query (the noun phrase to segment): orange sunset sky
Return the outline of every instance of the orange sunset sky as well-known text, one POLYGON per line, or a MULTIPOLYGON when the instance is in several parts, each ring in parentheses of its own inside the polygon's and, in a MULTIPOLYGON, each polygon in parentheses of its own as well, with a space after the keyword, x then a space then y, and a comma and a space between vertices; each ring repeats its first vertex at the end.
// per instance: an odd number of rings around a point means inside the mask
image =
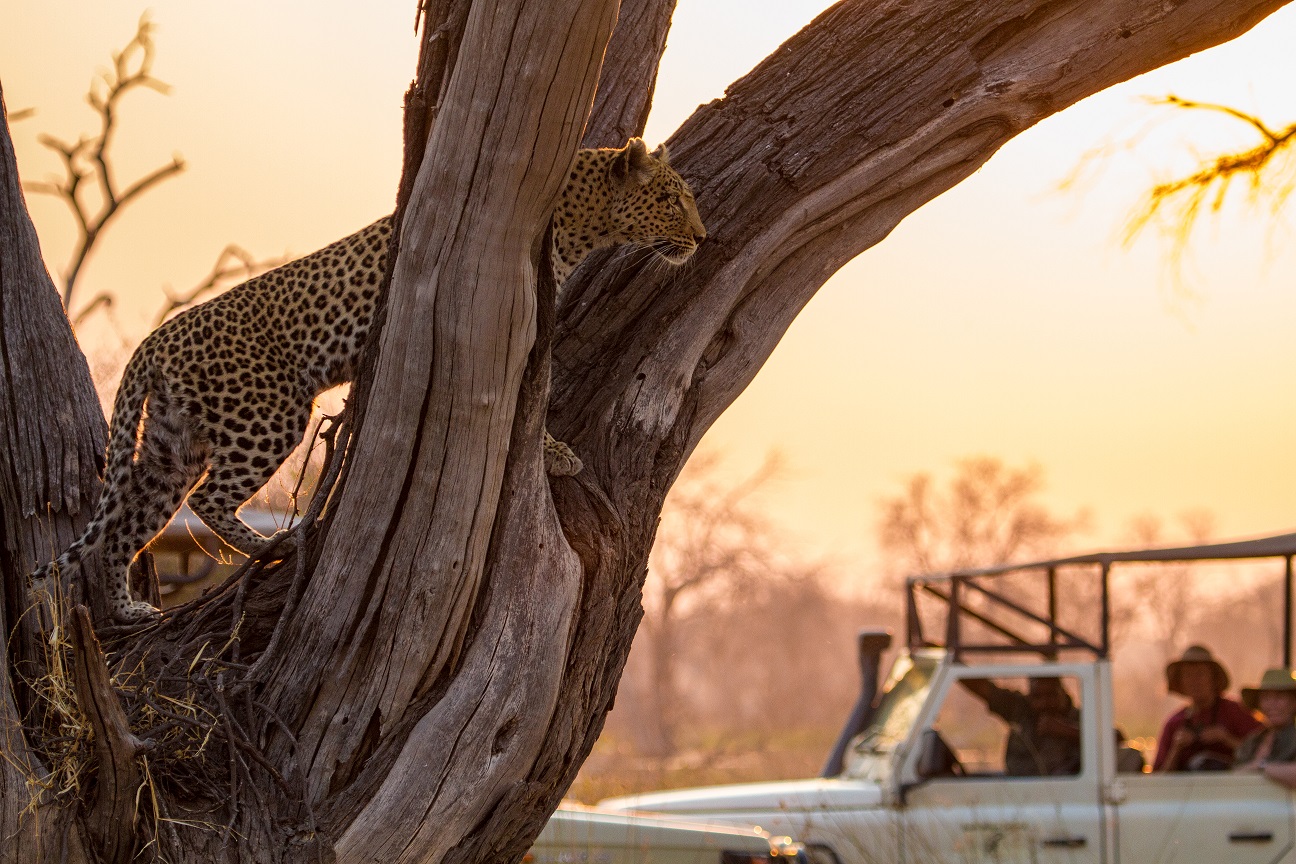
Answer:
MULTIPOLYGON (((772 448, 783 453, 785 469, 764 499, 771 516, 797 548, 831 557, 863 578, 876 568, 873 534, 878 502, 917 470, 943 475, 960 456, 986 454, 1046 469, 1046 502, 1060 511, 1091 510, 1092 528, 1080 546, 1120 545, 1131 516, 1206 508, 1216 513, 1219 536, 1236 537, 1296 529, 1293 482, 1296 477, 1296 259, 1293 226, 1233 196, 1220 219, 1198 230, 1181 287, 1167 274, 1166 245, 1152 233, 1127 250, 1118 242, 1123 221, 1150 182, 1190 168, 1196 155, 1253 143, 1244 128, 1219 117, 1185 117, 1140 99, 1167 93, 1236 105, 1280 127, 1296 120, 1296 9, 1288 8, 1236 41, 1097 95, 1019 136, 972 178, 910 217, 889 238, 836 274, 796 322, 761 375, 711 432, 703 446, 725 453, 725 469, 739 476, 754 469, 772 448), (1078 190, 1058 190, 1088 150, 1138 137, 1137 147, 1117 150, 1078 190)), ((140 91, 126 98, 115 153, 125 182, 182 154, 189 168, 125 211, 82 276, 82 298, 106 289, 120 295, 116 330, 137 342, 161 303, 161 286, 184 289, 202 280, 223 245, 236 242, 261 257, 306 254, 389 211, 400 164, 400 103, 416 58, 413 0, 198 3, 162 0, 149 5, 159 52, 153 74, 173 86, 168 96, 140 91)), ((53 1, 3 0, 0 75, 9 109, 38 109, 12 129, 24 178, 42 179, 57 172, 58 160, 35 141, 42 131, 73 140, 94 121, 82 98, 91 76, 132 36, 143 5, 53 1)), ((646 138, 664 140, 699 103, 708 101, 828 4, 814 0, 680 0, 646 138)), ((61 271, 73 239, 72 220, 60 201, 29 193, 28 202, 52 271, 61 271)), ((79 335, 91 355, 127 351, 115 330, 100 318, 79 335)))

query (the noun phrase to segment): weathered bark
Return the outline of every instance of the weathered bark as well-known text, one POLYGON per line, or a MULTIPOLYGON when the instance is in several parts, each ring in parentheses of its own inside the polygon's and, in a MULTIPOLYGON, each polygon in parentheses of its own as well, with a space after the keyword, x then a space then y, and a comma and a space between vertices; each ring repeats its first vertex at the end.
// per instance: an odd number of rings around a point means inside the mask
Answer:
MULTIPOLYGON (((1012 135, 1087 94, 1236 35, 1282 4, 1281 0, 1188 0, 1151 6, 1128 0, 1018 0, 1000 3, 848 0, 828 11, 681 128, 671 141, 673 162, 693 183, 710 238, 686 269, 668 275, 603 255, 568 285, 554 334, 551 407, 543 313, 537 332, 534 265, 547 212, 579 137, 616 7, 612 0, 463 2, 434 6, 440 54, 424 53, 428 69, 449 70, 412 97, 411 140, 428 139, 422 158, 407 163, 410 195, 379 353, 356 391, 370 394, 326 528, 277 570, 268 570, 132 642, 132 657, 154 656, 208 631, 219 645, 237 623, 236 653, 258 682, 245 706, 269 717, 254 743, 288 795, 243 795, 242 827, 257 801, 272 798, 276 825, 245 832, 240 846, 188 829, 175 840, 195 860, 221 856, 255 860, 313 859, 317 847, 285 845, 283 837, 322 839, 341 862, 516 860, 570 781, 602 728, 640 615, 640 586, 663 497, 702 433, 749 382, 801 307, 839 265, 886 235, 904 216, 972 172, 1012 135), (549 480, 540 465, 539 439, 545 422, 587 465, 577 478, 549 480)), ((608 145, 641 122, 672 0, 627 1, 586 141, 608 145)))
MULTIPOLYGON (((486 614, 481 624, 494 634, 467 644, 466 635, 484 577, 521 378, 535 334, 534 270, 540 234, 577 146, 595 89, 601 56, 615 19, 615 2, 586 0, 558 6, 547 3, 474 4, 458 56, 507 58, 496 67, 459 68, 449 81, 404 220, 372 390, 334 518, 346 531, 330 531, 280 654, 267 663, 272 704, 296 728, 295 742, 280 740, 271 757, 294 752, 308 799, 321 803, 340 778, 349 778, 457 662, 462 666, 434 710, 422 709, 403 752, 417 754, 408 768, 402 753, 370 806, 360 811, 339 842, 339 851, 387 860, 423 860, 416 849, 444 849, 483 820, 497 800, 523 778, 543 729, 526 721, 530 712, 549 713, 560 670, 499 663, 493 638, 519 639, 516 656, 562 657, 573 603, 551 602, 579 589, 579 569, 558 542, 517 554, 549 588, 516 596, 535 605, 543 623, 506 608, 502 620, 486 614), (475 793, 439 796, 436 791, 450 781, 468 783, 475 793), (314 674, 302 674, 302 656, 321 658, 314 674)), ((525 508, 527 520, 552 523, 540 536, 559 534, 545 491, 538 436, 511 457, 533 475, 509 505, 525 508)))
POLYGON ((666 45, 666 38, 677 0, 622 0, 616 26, 608 44, 598 91, 582 142, 584 148, 621 147, 630 138, 642 135, 652 101, 659 64, 666 45))
POLYGON ((136 844, 136 799, 144 772, 138 758, 146 745, 132 733, 127 715, 114 690, 107 662, 94 631, 89 611, 84 605, 76 605, 71 622, 73 677, 77 703, 87 719, 98 766, 93 801, 88 808, 86 823, 91 838, 105 864, 125 864, 132 859, 136 844))
POLYGON ((70 823, 75 814, 53 805, 52 796, 41 789, 49 774, 49 764, 30 746, 20 720, 40 715, 28 683, 44 673, 42 615, 26 614, 33 601, 25 586, 25 576, 53 550, 67 546, 83 527, 98 491, 98 471, 107 431, 84 357, 77 348, 53 284, 42 261, 37 236, 25 207, 0 87, 0 539, 0 565, 5 587, 0 593, 0 626, 4 627, 6 650, 0 670, 0 831, 0 864, 46 860, 85 860, 79 834, 70 823))

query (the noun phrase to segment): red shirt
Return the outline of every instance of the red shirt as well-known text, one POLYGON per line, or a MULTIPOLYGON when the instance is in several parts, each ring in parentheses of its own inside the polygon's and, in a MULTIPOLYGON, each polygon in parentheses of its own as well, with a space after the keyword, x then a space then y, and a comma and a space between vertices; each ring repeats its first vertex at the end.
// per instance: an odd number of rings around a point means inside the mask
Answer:
POLYGON ((1167 719, 1159 737, 1157 751, 1153 765, 1153 771, 1167 770, 1176 771, 1185 769, 1189 759, 1199 753, 1211 753, 1219 756, 1229 765, 1233 760, 1233 749, 1222 743, 1206 743, 1198 741, 1181 749, 1174 765, 1165 765, 1174 734, 1182 728, 1199 730, 1212 726, 1221 726, 1239 740, 1264 726, 1249 710, 1239 703, 1221 696, 1209 710, 1200 711, 1190 704, 1167 719))

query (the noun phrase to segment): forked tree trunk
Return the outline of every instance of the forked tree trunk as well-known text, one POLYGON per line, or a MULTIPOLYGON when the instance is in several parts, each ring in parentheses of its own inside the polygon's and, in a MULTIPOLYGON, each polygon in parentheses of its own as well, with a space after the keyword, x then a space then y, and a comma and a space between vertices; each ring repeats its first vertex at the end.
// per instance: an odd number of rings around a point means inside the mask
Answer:
MULTIPOLYGON (((884 237, 905 215, 969 175, 1014 134, 1087 94, 1242 33, 1283 0, 934 2, 847 0, 828 11, 684 125, 671 141, 672 163, 692 182, 711 237, 686 269, 668 274, 616 253, 599 256, 567 288, 552 336, 552 404, 547 391, 550 335, 544 291, 537 305, 534 273, 547 213, 579 139, 616 9, 615 0, 449 0, 430 5, 419 90, 410 95, 407 136, 418 144, 407 160, 401 240, 378 354, 356 389, 364 406, 323 526, 288 544, 284 564, 262 568, 159 628, 114 641, 122 666, 188 670, 195 704, 210 713, 212 760, 170 763, 155 749, 149 766, 176 765, 174 776, 152 777, 148 800, 175 821, 142 821, 138 832, 173 860, 396 862, 517 860, 573 778, 603 726, 640 614, 640 586, 663 497, 702 433, 749 382, 804 303, 843 262, 884 237), (573 479, 548 480, 541 467, 539 441, 546 418, 550 431, 573 446, 587 467, 573 479)), ((611 145, 641 124, 673 0, 626 0, 586 139, 611 145)), ((67 824, 71 861, 89 860, 82 845, 109 843, 94 827, 96 785, 86 782, 87 817, 48 798, 39 825, 10 803, 25 774, 1 759, 3 843, 0 862, 20 861, 67 824)), ((13 278, 4 270, 3 309, 54 293, 34 272, 13 278)), ((17 727, 12 665, 2 691, 7 751, 39 758, 17 727)), ((4 480, 5 541, 31 524, 22 489, 4 480)), ((5 562, 7 627, 16 616, 25 561, 12 552, 5 562)), ((40 471, 35 453, 15 448, 3 454, 15 477, 40 471)), ((103 427, 83 418, 59 425, 99 447, 103 427)), ((4 201, 3 229, 26 218, 19 198, 4 201)), ((32 406, 50 436, 59 406, 32 406)), ((43 486, 51 496, 69 488, 66 471, 43 486)), ((83 361, 66 343, 52 355, 69 365, 83 361)), ((78 407, 94 403, 89 389, 67 398, 78 407)), ((8 354, 5 372, 36 360, 8 354)), ((6 661, 35 652, 24 643, 6 661)))

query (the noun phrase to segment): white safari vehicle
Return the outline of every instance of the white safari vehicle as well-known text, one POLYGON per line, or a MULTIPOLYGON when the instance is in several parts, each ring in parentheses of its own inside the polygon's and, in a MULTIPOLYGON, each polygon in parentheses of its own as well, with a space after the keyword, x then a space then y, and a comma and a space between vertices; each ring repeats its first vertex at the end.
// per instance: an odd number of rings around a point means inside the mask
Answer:
POLYGON ((946 864, 976 862, 1155 864, 1296 864, 1293 829, 1296 813, 1291 792, 1255 773, 1210 772, 1146 773, 1139 753, 1122 745, 1113 717, 1109 652, 1109 572, 1119 562, 1271 558, 1285 561, 1284 666, 1291 667, 1292 556, 1296 555, 1296 534, 1200 547, 1097 554, 1031 564, 908 579, 906 642, 878 695, 879 658, 891 636, 868 631, 860 634, 862 696, 820 778, 656 793, 604 801, 600 808, 751 825, 800 839, 812 864, 946 864), (1055 726, 1048 739, 1030 731, 1046 706, 1055 726))
POLYGON ((751 828, 683 821, 677 818, 629 815, 564 804, 556 811, 523 860, 524 864, 806 864, 806 858, 800 847, 785 837, 772 837, 766 832, 751 828))

